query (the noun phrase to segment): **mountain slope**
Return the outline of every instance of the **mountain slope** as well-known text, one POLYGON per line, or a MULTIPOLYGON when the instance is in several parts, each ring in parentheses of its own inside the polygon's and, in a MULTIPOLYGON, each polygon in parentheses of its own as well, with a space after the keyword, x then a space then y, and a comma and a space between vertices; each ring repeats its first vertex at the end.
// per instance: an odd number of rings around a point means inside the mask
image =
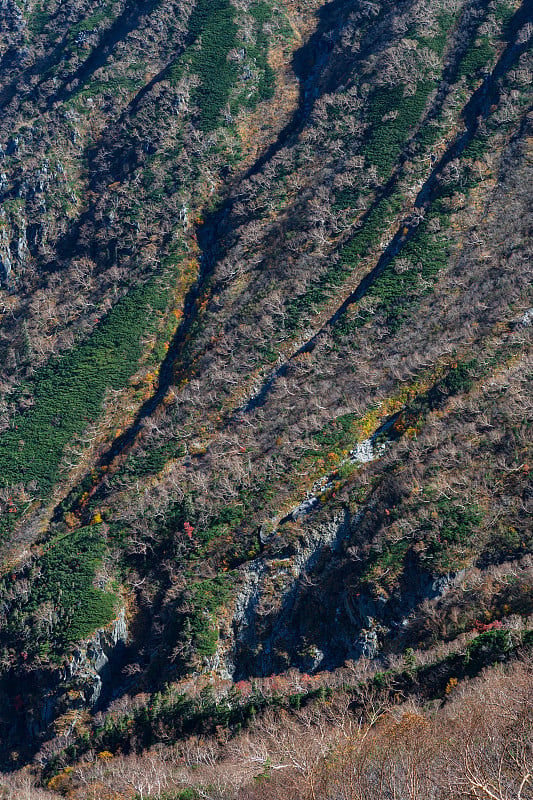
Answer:
MULTIPOLYGON (((1 35, 1 353, 4 360, 0 449, 2 579, 0 583, 1 757, 7 768, 37 760, 48 775, 86 753, 91 734, 119 703, 143 709, 158 740, 154 698, 195 695, 204 685, 232 693, 234 683, 298 670, 327 682, 350 663, 386 668, 409 652, 438 664, 440 647, 457 654, 474 635, 511 630, 517 641, 500 651, 509 659, 529 642, 531 608, 531 199, 533 123, 531 112, 533 13, 528 2, 457 0, 292 5, 273 2, 70 2, 53 4, 7 2, 1 35)), ((114 744, 125 752, 144 736, 124 731, 114 744)))

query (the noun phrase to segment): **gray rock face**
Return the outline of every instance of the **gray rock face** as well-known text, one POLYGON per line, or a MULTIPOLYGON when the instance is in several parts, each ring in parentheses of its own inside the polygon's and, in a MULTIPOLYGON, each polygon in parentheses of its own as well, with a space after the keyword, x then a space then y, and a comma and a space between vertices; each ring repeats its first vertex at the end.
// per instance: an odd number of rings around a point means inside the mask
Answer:
POLYGON ((211 666, 221 674, 237 680, 255 675, 267 675, 291 666, 308 673, 335 668, 347 660, 380 659, 397 646, 401 649, 409 643, 409 626, 421 603, 438 599, 459 585, 465 576, 463 571, 438 577, 407 570, 405 582, 395 594, 375 596, 362 589, 357 592, 358 558, 346 544, 365 519, 369 507, 362 507, 355 513, 338 510, 328 521, 302 526, 298 539, 289 555, 258 558, 241 567, 241 589, 236 598, 233 616, 220 642, 217 661, 211 666))
POLYGON ((379 652, 379 643, 378 632, 373 626, 369 629, 362 629, 354 643, 355 647, 355 651, 365 658, 372 659, 376 658, 379 652))
POLYGON ((325 658, 325 653, 320 648, 315 645, 311 645, 302 656, 302 667, 305 672, 310 673, 316 672, 321 666, 325 658))
POLYGON ((442 596, 451 589, 461 584, 465 576, 466 570, 462 569, 455 573, 449 573, 438 578, 439 579, 434 580, 431 586, 432 593, 431 597, 440 597, 442 596))
MULTIPOLYGON (((336 553, 349 530, 347 514, 340 512, 329 521, 307 531, 306 539, 292 557, 272 562, 256 559, 242 567, 242 588, 236 599, 233 617, 231 642, 225 642, 224 671, 238 678, 242 666, 242 653, 257 653, 253 660, 261 664, 258 670, 266 675, 278 666, 276 651, 277 641, 290 636, 291 618, 301 587, 326 548, 336 553), (275 620, 273 628, 265 632, 262 627, 264 621, 275 620)), ((313 672, 324 662, 324 652, 314 644, 300 653, 299 664, 304 671, 313 672)), ((297 649, 297 637, 294 636, 293 648, 297 649)))
POLYGON ((122 609, 113 624, 105 629, 98 630, 86 641, 80 642, 67 663, 61 668, 52 673, 42 674, 43 682, 41 687, 39 703, 32 708, 25 718, 26 735, 30 741, 39 739, 58 715, 72 710, 94 709, 111 678, 113 661, 120 661, 120 652, 128 638, 128 633, 124 609, 122 609))
POLYGON ((319 502, 318 498, 314 495, 311 495, 290 513, 294 520, 300 519, 308 514, 317 506, 319 502))
POLYGON ((529 327, 533 325, 533 308, 529 308, 524 314, 521 318, 520 320, 520 324, 525 327, 529 327))
POLYGON ((0 214, 0 280, 7 284, 10 280, 12 268, 12 262, 10 248, 10 238, 5 214, 2 210, 0 214))
POLYGON ((75 680, 83 685, 83 691, 84 699, 87 705, 94 707, 100 698, 107 675, 109 663, 117 647, 127 641, 128 635, 124 609, 122 609, 118 617, 111 628, 99 630, 86 642, 77 649, 65 669, 64 680, 75 680))
POLYGON ((358 442, 355 447, 350 453, 350 460, 354 462, 365 463, 373 461, 376 457, 372 440, 370 438, 360 442, 358 442))

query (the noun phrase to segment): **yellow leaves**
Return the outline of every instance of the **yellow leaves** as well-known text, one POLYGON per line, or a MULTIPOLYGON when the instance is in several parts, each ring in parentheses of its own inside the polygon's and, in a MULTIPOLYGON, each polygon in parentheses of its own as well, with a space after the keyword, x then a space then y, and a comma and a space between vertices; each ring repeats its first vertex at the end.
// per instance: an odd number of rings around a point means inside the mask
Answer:
POLYGON ((68 780, 68 776, 61 772, 54 776, 48 781, 47 786, 50 790, 55 791, 67 790, 70 786, 70 781, 68 780))
POLYGON ((100 752, 99 752, 97 756, 100 761, 102 761, 106 762, 110 760, 115 756, 109 751, 105 750, 100 752))
POLYGON ((94 525, 103 523, 103 519, 101 513, 98 511, 96 511, 91 520, 91 525, 94 525))
POLYGON ((199 440, 196 440, 189 443, 189 453, 192 455, 200 455, 204 454, 207 450, 207 444, 199 440))
POLYGON ((448 681, 445 688, 445 694, 448 695, 453 691, 458 684, 458 679, 455 677, 451 677, 448 681))
POLYGON ((70 732, 74 731, 77 733, 85 729, 89 716, 88 712, 78 709, 72 708, 64 713, 54 721, 54 728, 57 735, 64 735, 67 731, 70 732))
POLYGON ((311 352, 305 351, 300 352, 302 353, 297 353, 297 354, 293 356, 293 361, 298 362, 302 361, 311 360, 311 352))

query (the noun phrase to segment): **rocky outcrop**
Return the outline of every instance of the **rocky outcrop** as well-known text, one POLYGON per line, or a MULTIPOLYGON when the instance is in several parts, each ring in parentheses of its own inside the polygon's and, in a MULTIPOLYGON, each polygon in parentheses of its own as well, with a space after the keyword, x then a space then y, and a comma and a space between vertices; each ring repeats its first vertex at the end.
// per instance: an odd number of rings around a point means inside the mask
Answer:
MULTIPOLYGON (((241 573, 242 585, 235 602, 232 620, 232 635, 223 642, 225 670, 238 679, 244 674, 253 673, 266 674, 282 666, 277 650, 277 643, 286 637, 293 638, 294 653, 287 652, 286 666, 294 660, 308 671, 319 669, 325 654, 317 647, 297 656, 298 628, 291 628, 293 613, 298 604, 302 589, 306 586, 315 567, 325 551, 339 552, 342 540, 350 534, 350 519, 347 513, 339 512, 326 522, 309 529, 294 553, 288 557, 276 559, 255 559, 244 566, 241 573)), ((291 643, 287 642, 286 651, 291 650, 291 643)))
MULTIPOLYGON (((253 676, 263 676, 294 666, 307 673, 339 667, 347 660, 366 658, 375 659, 410 646, 410 630, 413 616, 424 601, 436 601, 462 582, 465 570, 435 578, 428 573, 406 569, 405 580, 389 597, 372 595, 358 585, 358 561, 351 556, 350 540, 360 527, 368 508, 364 507, 354 514, 340 510, 324 523, 309 519, 296 544, 281 557, 264 556, 248 563, 241 569, 241 586, 235 601, 231 621, 221 635, 216 667, 219 674, 239 680, 253 676)), ((271 545, 276 536, 274 531, 269 541, 271 545)))
POLYGON ((124 609, 122 609, 110 628, 102 629, 94 633, 92 637, 78 646, 64 670, 62 677, 63 681, 75 681, 79 686, 84 704, 93 708, 97 705, 102 696, 106 691, 106 684, 112 672, 113 666, 122 660, 123 652, 128 637, 128 633, 124 609))
POLYGON ((15 698, 10 728, 4 728, 3 746, 14 747, 16 742, 24 741, 28 751, 35 751, 49 735, 53 723, 56 733, 60 731, 63 737, 60 744, 66 742, 84 712, 97 710, 113 697, 117 673, 123 664, 125 647, 129 636, 123 608, 112 624, 95 632, 90 638, 78 644, 66 663, 59 669, 42 669, 33 672, 31 687, 19 681, 19 693, 15 698))

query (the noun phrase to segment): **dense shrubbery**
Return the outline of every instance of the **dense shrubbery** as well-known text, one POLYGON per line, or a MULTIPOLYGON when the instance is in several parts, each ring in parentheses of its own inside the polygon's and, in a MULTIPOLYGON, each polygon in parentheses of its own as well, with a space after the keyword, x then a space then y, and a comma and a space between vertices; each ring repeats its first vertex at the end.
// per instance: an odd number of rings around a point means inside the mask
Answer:
POLYGON ((256 41, 255 45, 247 47, 247 56, 253 60, 260 73, 257 92, 252 94, 247 100, 247 105, 252 106, 257 102, 270 99, 274 95, 275 81, 275 75, 274 71, 268 62, 268 57, 269 41, 264 29, 265 24, 272 18, 272 10, 268 3, 264 2, 256 2, 251 5, 250 12, 254 18, 257 24, 256 41))
POLYGON ((392 192, 372 206, 363 218, 361 225, 348 243, 344 245, 340 251, 340 263, 346 268, 353 268, 357 263, 356 259, 364 255, 377 246, 381 237, 394 217, 401 209, 404 200, 399 192, 392 192))
POLYGON ((58 657, 71 642, 78 641, 111 621, 115 614, 117 598, 114 594, 95 587, 94 583, 96 574, 106 554, 106 542, 100 525, 92 525, 57 537, 46 544, 41 555, 33 561, 31 565, 18 573, 9 573, 0 584, 0 595, 10 607, 9 616, 0 636, 1 644, 19 658, 23 650, 26 654, 24 658, 31 658, 37 655, 58 657), (16 590, 30 579, 30 593, 19 595, 16 590))
POLYGON ((100 526, 96 525, 84 528, 58 538, 48 543, 37 563, 41 577, 35 582, 33 592, 28 602, 27 611, 32 612, 41 604, 46 602, 59 603, 60 622, 54 633, 58 647, 64 647, 67 643, 82 639, 98 628, 110 622, 114 615, 117 601, 116 595, 94 587, 95 575, 106 553, 106 544, 100 526))
POLYGON ((200 0, 194 8, 189 21, 189 36, 193 43, 184 56, 170 68, 171 82, 176 83, 185 72, 185 63, 190 63, 191 72, 199 77, 199 84, 191 94, 198 105, 200 126, 205 132, 215 130, 222 122, 222 112, 226 108, 234 114, 241 103, 251 108, 259 101, 269 99, 274 92, 275 78, 274 73, 267 60, 269 43, 263 26, 271 17, 271 9, 267 2, 256 2, 249 9, 257 28, 254 32, 255 43, 239 42, 236 36, 238 29, 233 6, 226 0, 200 0), (230 51, 237 46, 244 57, 253 65, 253 71, 258 70, 256 90, 249 92, 246 83, 252 74, 241 75, 239 67, 234 58, 230 58, 230 51), (230 103, 234 87, 239 81, 244 83, 244 90, 238 94, 235 103, 230 103))
POLYGON ((462 58, 458 66, 458 76, 469 79, 476 78, 482 69, 490 67, 490 61, 494 54, 494 49, 488 36, 482 36, 479 40, 473 41, 462 58))
POLYGON ((28 21, 28 26, 33 35, 39 35, 43 33, 46 25, 49 20, 49 12, 45 10, 45 3, 37 3, 32 11, 28 21))
POLYGON ((405 96, 403 86, 377 89, 370 100, 368 118, 370 125, 362 151, 370 164, 375 164, 381 177, 388 177, 406 143, 408 137, 414 133, 428 102, 429 95, 436 84, 432 81, 424 80, 419 83, 414 94, 405 96), (388 121, 383 121, 388 116, 388 121))
POLYGON ((193 584, 190 589, 192 602, 194 606, 194 612, 187 616, 184 625, 188 630, 191 640, 192 653, 198 653, 200 657, 212 656, 216 651, 219 635, 218 626, 216 622, 215 614, 222 604, 230 598, 230 589, 234 576, 227 574, 220 574, 212 579, 207 579, 193 584))
POLYGON ((71 350, 66 355, 51 362, 37 373, 30 388, 34 401, 32 408, 13 417, 10 430, 0 435, 0 472, 3 485, 37 480, 40 492, 46 493, 54 485, 60 460, 65 446, 91 422, 96 420, 101 411, 106 388, 121 388, 136 369, 143 351, 141 337, 156 321, 156 312, 165 309, 167 295, 158 288, 157 282, 153 281, 146 285, 133 289, 114 307, 87 340, 71 350))
POLYGON ((445 498, 441 498, 434 506, 435 518, 429 526, 429 536, 427 540, 427 548, 424 554, 424 560, 428 559, 432 570, 445 572, 457 568, 457 564, 461 565, 465 555, 471 551, 474 543, 474 537, 484 516, 474 504, 461 504, 455 503, 445 498))
POLYGON ((201 36, 201 45, 191 53, 191 68, 200 78, 200 85, 194 92, 199 106, 202 129, 207 131, 214 130, 220 123, 220 114, 229 97, 238 74, 236 66, 228 60, 228 53, 235 43, 236 25, 234 21, 234 9, 227 0, 218 0, 214 3, 209 0, 200 0, 191 16, 189 27, 190 34, 199 39, 201 36))

